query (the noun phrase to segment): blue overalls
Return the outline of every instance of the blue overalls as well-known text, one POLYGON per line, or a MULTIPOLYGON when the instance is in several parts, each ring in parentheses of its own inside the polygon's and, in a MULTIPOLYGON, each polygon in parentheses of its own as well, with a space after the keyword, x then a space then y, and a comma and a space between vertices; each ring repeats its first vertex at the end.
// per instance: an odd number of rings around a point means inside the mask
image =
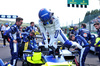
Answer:
POLYGON ((87 42, 91 39, 91 36, 90 31, 84 28, 80 29, 79 30, 77 33, 79 35, 80 35, 85 38, 87 42))
POLYGON ((33 29, 35 32, 35 27, 31 26, 28 26, 25 30, 25 31, 30 33, 33 29))
POLYGON ((79 35, 77 36, 75 36, 75 41, 80 44, 83 48, 79 51, 79 60, 80 66, 85 66, 85 60, 88 53, 90 49, 90 47, 86 40, 81 36, 79 35))
POLYGON ((11 65, 12 65, 16 66, 18 57, 18 45, 21 41, 20 34, 20 30, 19 29, 20 27, 15 24, 11 26, 10 29, 5 32, 4 35, 6 35, 10 38, 10 42, 8 43, 10 43, 11 55, 12 56, 11 59, 11 65), (14 43, 13 40, 17 40, 17 43, 14 43))

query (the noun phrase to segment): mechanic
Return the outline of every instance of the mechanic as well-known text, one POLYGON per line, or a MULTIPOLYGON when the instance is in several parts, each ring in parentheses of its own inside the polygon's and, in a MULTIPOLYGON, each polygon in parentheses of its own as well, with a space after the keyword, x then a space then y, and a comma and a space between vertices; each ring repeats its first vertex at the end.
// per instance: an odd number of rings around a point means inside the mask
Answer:
POLYGON ((88 53, 90 49, 90 46, 87 42, 83 37, 79 35, 75 36, 76 35, 72 34, 69 36, 70 40, 74 41, 81 45, 83 47, 79 52, 79 60, 80 66, 85 66, 85 60, 88 53))
MULTIPOLYGON (((24 43, 28 42, 29 46, 28 44, 29 47, 27 47, 28 49, 33 50, 36 48, 38 48, 38 47, 35 40, 35 32, 32 32, 28 33, 24 32, 23 34, 22 32, 22 39, 23 37, 22 43, 26 44, 24 43)), ((25 51, 25 47, 24 45, 24 49, 25 51)))
POLYGON ((33 32, 27 33, 29 32, 23 32, 21 33, 22 37, 22 43, 20 51, 20 55, 22 59, 23 54, 23 50, 24 51, 28 49, 33 50, 38 48, 38 47, 35 40, 35 33, 33 32))
POLYGON ((100 61, 100 23, 99 22, 95 22, 97 23, 94 23, 94 27, 98 30, 97 31, 98 36, 96 40, 97 40, 95 44, 93 45, 98 48, 97 49, 97 50, 99 53, 98 52, 99 63, 100 61))
POLYGON ((4 35, 5 35, 9 36, 10 40, 10 44, 11 54, 12 58, 11 56, 11 65, 16 66, 17 65, 18 53, 18 46, 21 41, 20 34, 20 29, 19 31, 21 24, 22 26, 23 20, 23 18, 19 17, 17 18, 16 19, 16 23, 10 27, 10 29, 5 32, 4 35))
POLYGON ((86 24, 84 23, 82 24, 81 25, 81 30, 80 28, 77 32, 78 35, 80 35, 86 39, 86 41, 90 43, 91 35, 90 31, 87 29, 86 28, 86 24))
POLYGON ((78 30, 77 26, 74 26, 73 34, 76 35, 77 35, 77 28, 78 30))
MULTIPOLYGON (((48 43, 46 30, 49 34, 50 38, 49 47, 52 47, 53 49, 57 49, 57 44, 58 40, 62 42, 64 45, 65 46, 69 47, 72 46, 76 46, 81 49, 82 49, 82 45, 81 47, 78 43, 74 43, 70 41, 69 41, 65 34, 63 33, 60 27, 59 20, 58 18, 53 15, 55 14, 51 12, 44 8, 40 10, 38 15, 40 19, 39 22, 39 27, 41 32, 43 36, 43 39, 45 44, 45 48, 48 48, 48 43)), ((55 55, 55 50, 54 53, 55 55)))
MULTIPOLYGON (((3 35, 3 45, 4 43, 3 47, 7 46, 6 45, 6 39, 9 43, 9 38, 8 40, 7 36, 3 35)), ((8 23, 5 23, 5 28, 4 32, 8 30, 10 28, 8 23)))
POLYGON ((36 32, 37 30, 37 28, 34 24, 34 22, 30 22, 30 26, 27 27, 25 31, 30 33, 31 31, 36 32))

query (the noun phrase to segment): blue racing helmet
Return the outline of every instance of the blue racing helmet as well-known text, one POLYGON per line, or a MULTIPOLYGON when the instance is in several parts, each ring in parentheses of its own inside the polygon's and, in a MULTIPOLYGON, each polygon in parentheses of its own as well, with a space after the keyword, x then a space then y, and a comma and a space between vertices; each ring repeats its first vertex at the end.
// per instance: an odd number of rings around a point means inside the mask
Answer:
POLYGON ((48 22, 51 18, 51 12, 48 11, 48 10, 44 8, 40 10, 39 13, 39 17, 42 22, 48 22))

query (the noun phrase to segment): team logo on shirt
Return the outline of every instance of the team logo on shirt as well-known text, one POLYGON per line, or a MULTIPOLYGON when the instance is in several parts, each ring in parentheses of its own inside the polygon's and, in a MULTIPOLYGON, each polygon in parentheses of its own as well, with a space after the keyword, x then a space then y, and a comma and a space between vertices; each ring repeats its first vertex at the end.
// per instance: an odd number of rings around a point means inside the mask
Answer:
POLYGON ((86 37, 87 37, 87 33, 84 33, 83 36, 86 37))

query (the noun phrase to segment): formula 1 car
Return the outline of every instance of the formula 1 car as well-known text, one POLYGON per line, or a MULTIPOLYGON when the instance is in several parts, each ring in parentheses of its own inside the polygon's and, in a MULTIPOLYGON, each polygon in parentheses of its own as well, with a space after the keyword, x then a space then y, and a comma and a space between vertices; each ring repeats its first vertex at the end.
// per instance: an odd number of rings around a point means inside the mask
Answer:
POLYGON ((43 46, 45 45, 40 45, 41 44, 43 43, 39 43, 39 47, 39 48, 32 51, 33 50, 29 50, 23 51, 23 61, 22 66, 78 66, 78 63, 75 56, 77 55, 73 54, 77 52, 72 52, 66 49, 60 50, 60 47, 62 46, 58 46, 59 52, 58 52, 51 48, 47 49, 43 46))

